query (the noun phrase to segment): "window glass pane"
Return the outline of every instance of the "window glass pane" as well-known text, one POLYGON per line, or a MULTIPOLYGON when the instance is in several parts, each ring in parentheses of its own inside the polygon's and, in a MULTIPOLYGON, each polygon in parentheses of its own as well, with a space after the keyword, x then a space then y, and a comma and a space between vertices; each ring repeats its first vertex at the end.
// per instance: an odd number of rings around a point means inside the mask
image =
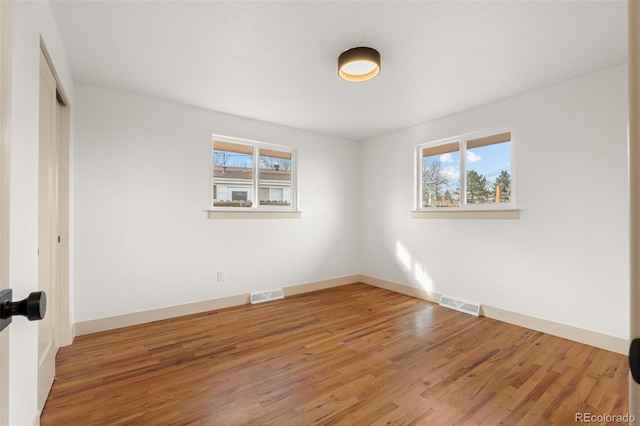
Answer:
POLYGON ((228 142, 214 141, 213 148, 213 207, 251 207, 253 176, 253 147, 249 145, 237 144, 228 142))
POLYGON ((471 204, 489 204, 509 202, 511 197, 511 148, 510 133, 493 136, 493 141, 488 137, 468 142, 466 153, 466 167, 467 171, 466 182, 466 203, 471 204))
POLYGON ((266 200, 270 199, 270 188, 264 187, 259 189, 259 199, 262 200, 266 200))
POLYGON ((292 164, 292 153, 266 149, 260 149, 259 162, 259 204, 273 206, 291 206, 292 198, 291 178, 292 164))
POLYGON ((456 207, 460 206, 460 158, 459 143, 455 142, 431 147, 422 148, 422 207, 441 207, 445 208, 456 207))
POLYGON ((271 200, 280 201, 284 201, 284 189, 282 188, 271 188, 270 191, 270 198, 271 200))
POLYGON ((232 190, 231 192, 232 194, 232 198, 231 196, 232 201, 247 201, 248 197, 248 190, 232 190))

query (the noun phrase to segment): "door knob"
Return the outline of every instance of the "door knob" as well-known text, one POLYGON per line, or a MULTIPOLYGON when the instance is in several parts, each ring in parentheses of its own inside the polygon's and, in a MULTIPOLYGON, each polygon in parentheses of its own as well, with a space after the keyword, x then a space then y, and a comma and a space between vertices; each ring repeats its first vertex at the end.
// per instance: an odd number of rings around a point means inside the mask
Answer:
POLYGON ((12 289, 0 291, 0 331, 10 324, 14 315, 26 316, 29 321, 39 320, 43 319, 46 313, 46 293, 42 291, 37 292, 33 292, 26 298, 20 301, 12 302, 12 289))

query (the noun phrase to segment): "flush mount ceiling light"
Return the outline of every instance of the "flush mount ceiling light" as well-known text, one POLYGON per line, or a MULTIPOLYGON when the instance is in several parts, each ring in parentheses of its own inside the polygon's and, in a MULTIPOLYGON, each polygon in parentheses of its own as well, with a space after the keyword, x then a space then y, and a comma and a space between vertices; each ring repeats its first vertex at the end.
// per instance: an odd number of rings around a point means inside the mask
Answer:
POLYGON ((369 80, 377 76, 380 71, 380 55, 377 50, 367 47, 356 47, 343 52, 338 59, 338 73, 341 78, 347 81, 354 82, 361 82, 369 80))

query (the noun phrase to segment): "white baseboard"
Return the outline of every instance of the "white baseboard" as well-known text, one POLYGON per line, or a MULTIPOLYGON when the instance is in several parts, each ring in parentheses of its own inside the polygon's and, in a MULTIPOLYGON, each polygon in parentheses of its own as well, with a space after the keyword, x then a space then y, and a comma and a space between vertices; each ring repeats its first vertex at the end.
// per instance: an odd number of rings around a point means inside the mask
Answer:
POLYGON ((75 322, 70 324, 69 332, 69 336, 70 340, 68 344, 71 345, 73 342, 77 334, 77 330, 75 322))
POLYGON ((442 294, 434 292, 429 292, 425 290, 393 282, 388 281, 365 275, 359 275, 359 282, 360 282, 391 291, 422 299, 434 303, 438 304, 442 294))
MULTIPOLYGON (((482 304, 481 312, 483 316, 537 331, 596 347, 621 354, 627 355, 630 343, 628 339, 608 335, 585 329, 538 318, 515 312, 482 304)), ((358 281, 399 293, 423 299, 438 304, 441 294, 428 292, 425 290, 364 275, 360 275, 358 281)))
MULTIPOLYGON (((72 325, 71 336, 78 336, 161 320, 187 315, 246 304, 250 303, 249 294, 243 294, 216 299, 169 307, 80 322, 72 325)), ((482 314, 487 317, 585 344, 625 355, 628 354, 629 340, 622 338, 608 335, 568 325, 542 319, 482 304, 482 314)), ((365 275, 352 275, 338 278, 284 287, 285 297, 359 282, 425 300, 434 303, 439 303, 441 294, 365 275)))
MULTIPOLYGON (((79 322, 73 325, 73 336, 78 336, 110 330, 193 314, 219 309, 242 305, 250 303, 250 294, 243 294, 175 306, 97 319, 79 322)), ((359 276, 353 275, 332 279, 284 287, 285 297, 358 282, 359 276)))
POLYGON ((335 287, 351 284, 359 282, 360 275, 353 275, 332 279, 309 283, 284 287, 285 296, 289 296, 335 287))
POLYGON ((245 304, 249 303, 249 294, 238 295, 163 308, 108 317, 85 321, 76 323, 76 331, 78 336, 105 331, 162 320, 219 309, 245 304))
POLYGON ((69 324, 69 328, 65 332, 61 332, 60 335, 59 347, 61 347, 68 346, 72 344, 76 336, 76 323, 71 323, 69 324))
POLYGON ((573 326, 542 319, 503 309, 486 305, 482 305, 482 311, 484 316, 512 324, 542 332, 574 341, 614 352, 625 355, 629 353, 630 340, 605 334, 573 326))
POLYGON ((40 426, 40 418, 42 414, 42 410, 37 410, 37 411, 33 418, 31 422, 31 426, 40 426))

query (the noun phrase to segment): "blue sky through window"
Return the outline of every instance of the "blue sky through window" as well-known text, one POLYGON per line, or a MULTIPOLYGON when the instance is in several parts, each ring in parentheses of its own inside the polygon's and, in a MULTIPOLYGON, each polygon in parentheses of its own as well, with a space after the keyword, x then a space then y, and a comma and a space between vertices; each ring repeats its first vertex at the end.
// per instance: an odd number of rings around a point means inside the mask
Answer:
POLYGON ((487 178, 487 180, 493 182, 504 169, 511 175, 511 152, 510 154, 511 145, 510 141, 501 143, 483 146, 467 150, 467 171, 473 170, 487 178))
MULTIPOLYGON (((249 154, 245 154, 241 153, 225 151, 215 150, 214 153, 214 158, 217 156, 224 156, 224 164, 228 167, 240 167, 253 168, 253 156, 249 154)), ((215 161, 214 159, 214 164, 216 164, 215 161)))
MULTIPOLYGON (((488 181, 493 182, 504 169, 511 175, 511 142, 505 142, 503 143, 493 144, 466 150, 466 163, 467 171, 472 170, 486 177, 488 181)), ((460 151, 425 157, 423 159, 423 164, 428 164, 433 162, 438 159, 441 164, 441 170, 448 178, 448 182, 445 188, 452 191, 459 187, 460 171, 460 151)))

